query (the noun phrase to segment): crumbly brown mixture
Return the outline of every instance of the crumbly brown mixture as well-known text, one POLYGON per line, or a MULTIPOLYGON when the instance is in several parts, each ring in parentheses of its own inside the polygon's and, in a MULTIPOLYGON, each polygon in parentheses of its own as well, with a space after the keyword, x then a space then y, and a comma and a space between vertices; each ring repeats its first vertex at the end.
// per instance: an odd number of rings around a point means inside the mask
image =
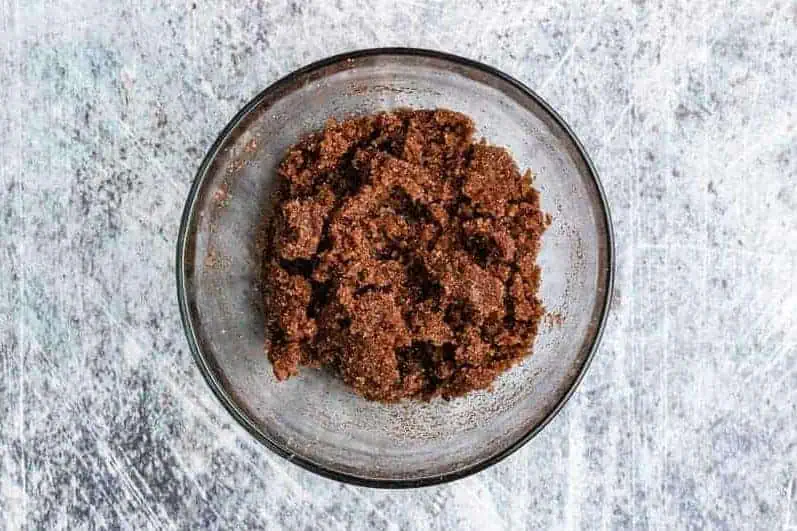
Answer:
POLYGON ((401 110, 337 122, 331 119, 322 132, 310 135, 289 150, 278 171, 281 181, 266 251, 264 276, 269 338, 268 353, 278 380, 297 374, 300 366, 331 367, 363 397, 383 401, 441 396, 445 399, 489 386, 498 375, 527 355, 544 311, 537 294, 541 273, 535 262, 548 220, 540 208, 539 193, 531 187, 531 174, 521 174, 507 150, 473 141, 474 126, 469 117, 447 110, 401 110))

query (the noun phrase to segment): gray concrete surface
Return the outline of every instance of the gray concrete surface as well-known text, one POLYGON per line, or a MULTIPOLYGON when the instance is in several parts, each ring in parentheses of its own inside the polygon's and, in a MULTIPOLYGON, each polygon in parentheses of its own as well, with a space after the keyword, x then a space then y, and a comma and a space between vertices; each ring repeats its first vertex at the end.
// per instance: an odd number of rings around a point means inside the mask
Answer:
POLYGON ((797 81, 797 5, 792 1, 507 1, 379 0, 207 2, 1 1, 0 8, 0 369, 0 520, 8 529, 93 528, 438 529, 797 529, 797 81), (506 461, 474 477, 439 487, 397 492, 357 488, 322 479, 276 457, 250 439, 209 394, 188 352, 175 301, 174 250, 181 209, 201 156, 226 122, 255 93, 294 68, 334 53, 378 45, 402 45, 441 49, 488 62, 537 89, 577 131, 601 173, 614 215, 618 255, 616 301, 602 347, 583 384, 564 412, 535 440, 506 461))

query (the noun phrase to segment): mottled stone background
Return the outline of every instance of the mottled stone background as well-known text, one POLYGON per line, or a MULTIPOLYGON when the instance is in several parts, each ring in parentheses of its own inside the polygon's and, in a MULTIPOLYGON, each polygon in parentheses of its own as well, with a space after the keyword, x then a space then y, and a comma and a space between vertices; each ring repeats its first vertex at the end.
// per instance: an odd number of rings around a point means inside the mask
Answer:
POLYGON ((797 4, 792 0, 483 1, 393 0, 153 2, 2 0, 0 4, 0 321, 0 519, 10 529, 115 527, 120 528, 423 529, 797 528, 797 45, 797 4), (614 216, 618 254, 615 306, 600 350, 582 386, 564 411, 535 441, 487 472, 447 485, 414 491, 368 490, 325 480, 277 458, 248 437, 209 393, 188 351, 175 303, 174 252, 180 213, 199 160, 218 132, 244 102, 281 75, 329 54, 379 45, 405 45, 446 50, 490 63, 526 82, 557 108, 582 138, 602 176, 614 216))

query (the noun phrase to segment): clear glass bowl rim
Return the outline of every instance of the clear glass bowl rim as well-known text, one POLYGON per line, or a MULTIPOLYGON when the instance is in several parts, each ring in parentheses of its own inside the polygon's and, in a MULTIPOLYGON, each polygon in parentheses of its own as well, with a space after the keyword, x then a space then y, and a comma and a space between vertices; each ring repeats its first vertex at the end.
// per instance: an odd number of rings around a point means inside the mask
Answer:
POLYGON ((317 61, 294 71, 270 85, 245 104, 220 133, 204 157, 189 192, 181 219, 177 241, 176 268, 177 293, 181 319, 191 352, 205 380, 217 398, 236 421, 258 441, 278 455, 312 472, 331 479, 361 486, 384 488, 412 488, 440 484, 460 479, 483 470, 509 456, 533 438, 553 420, 574 393, 586 373, 599 346, 611 306, 615 273, 614 232, 607 198, 596 169, 582 144, 568 124, 550 105, 531 89, 510 75, 480 62, 444 52, 417 48, 383 47, 346 52, 317 61), (267 437, 254 424, 228 393, 199 348, 186 294, 185 254, 189 237, 188 230, 195 208, 196 199, 212 163, 230 135, 261 102, 298 78, 328 66, 358 58, 376 56, 411 56, 431 58, 478 70, 512 85, 537 103, 567 134, 585 163, 597 189, 607 230, 608 271, 605 288, 606 295, 597 329, 589 352, 567 392, 544 419, 498 454, 453 472, 437 476, 418 479, 389 480, 368 478, 328 469, 289 451, 267 437))

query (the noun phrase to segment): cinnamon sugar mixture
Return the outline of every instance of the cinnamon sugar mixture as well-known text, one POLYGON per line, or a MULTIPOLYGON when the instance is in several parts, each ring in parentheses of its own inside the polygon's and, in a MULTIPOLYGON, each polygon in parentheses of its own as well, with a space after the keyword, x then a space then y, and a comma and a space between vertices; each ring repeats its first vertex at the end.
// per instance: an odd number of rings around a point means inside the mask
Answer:
POLYGON ((521 174, 508 151, 473 140, 474 126, 469 116, 446 110, 402 110, 339 121, 330 120, 322 132, 312 134, 290 148, 279 169, 280 183, 265 256, 264 276, 269 358, 280 381, 298 373, 300 366, 331 368, 362 397, 383 401, 440 396, 446 399, 490 386, 496 377, 528 354, 544 312, 537 294, 541 271, 535 263, 548 218, 540 209, 539 193, 531 187, 531 173, 521 174))

